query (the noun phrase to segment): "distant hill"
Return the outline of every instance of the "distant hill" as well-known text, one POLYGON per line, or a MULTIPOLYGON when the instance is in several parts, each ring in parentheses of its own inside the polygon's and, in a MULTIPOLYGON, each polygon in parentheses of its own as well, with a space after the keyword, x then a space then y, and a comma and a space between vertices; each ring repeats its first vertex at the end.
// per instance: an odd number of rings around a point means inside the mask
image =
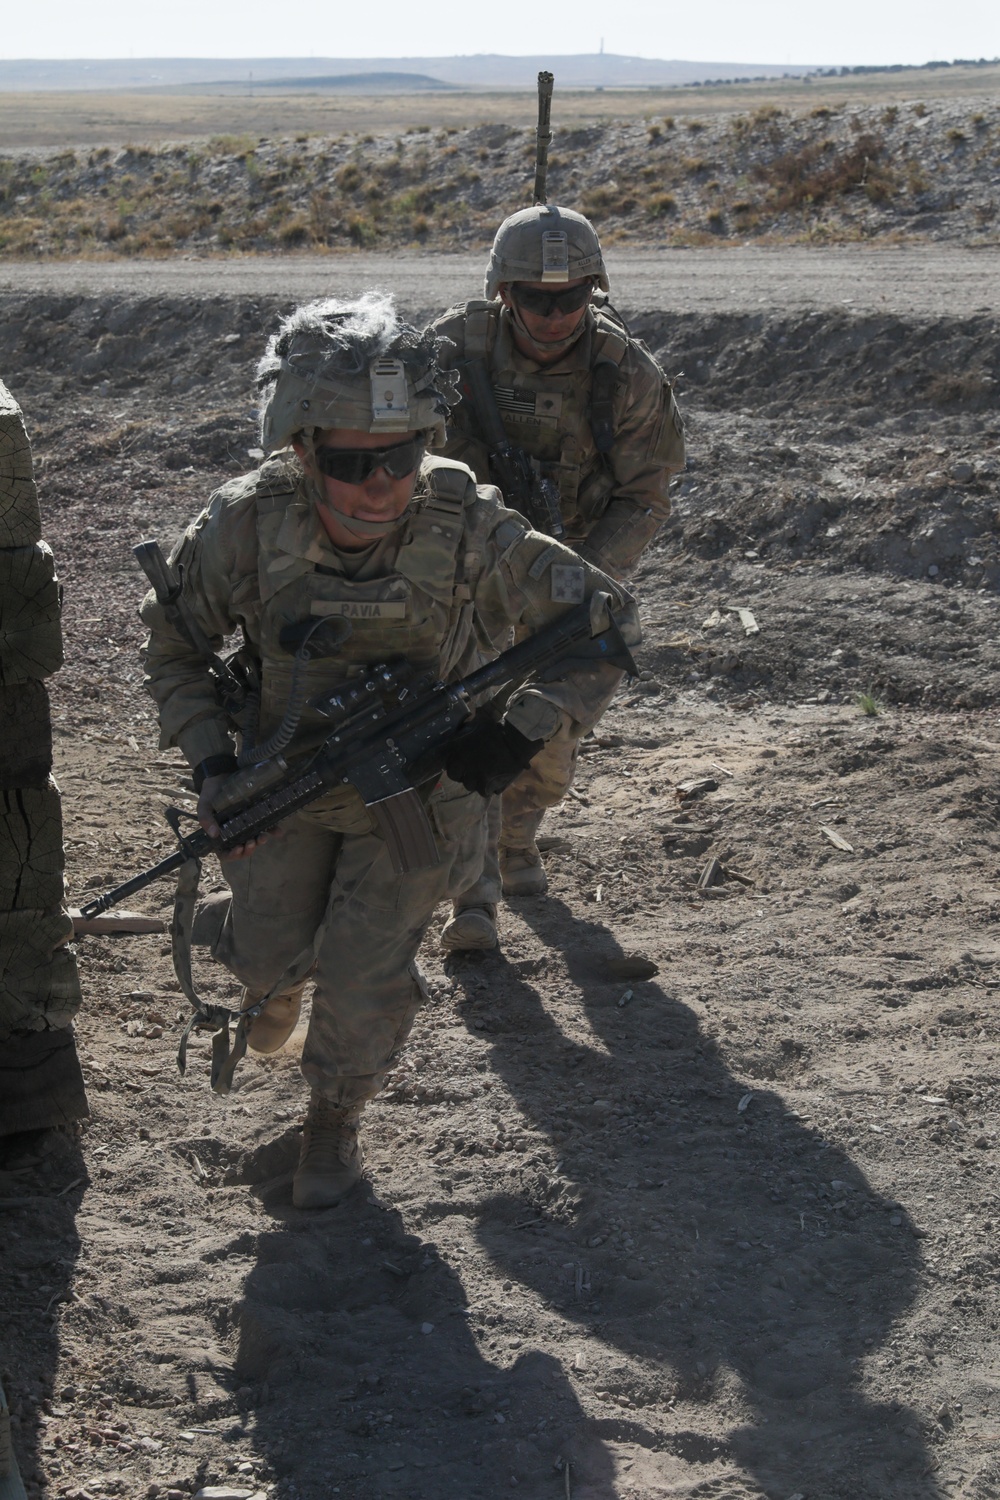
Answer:
POLYGON ((87 90, 120 90, 242 84, 301 88, 307 84, 330 88, 376 86, 372 79, 389 75, 416 75, 421 81, 415 87, 533 88, 539 69, 554 71, 558 87, 661 87, 722 80, 799 76, 818 71, 817 67, 646 59, 605 53, 564 56, 513 57, 496 54, 478 54, 469 57, 365 59, 295 58, 47 60, 0 60, 0 91, 87 90))
MULTIPOLYGON (((262 88, 324 90, 354 90, 376 93, 454 90, 458 85, 423 74, 404 72, 366 72, 354 74, 322 75, 294 77, 269 77, 253 81, 253 88, 262 88)), ((200 88, 223 87, 229 89, 247 89, 248 83, 245 78, 238 80, 217 80, 214 85, 196 85, 200 88)))

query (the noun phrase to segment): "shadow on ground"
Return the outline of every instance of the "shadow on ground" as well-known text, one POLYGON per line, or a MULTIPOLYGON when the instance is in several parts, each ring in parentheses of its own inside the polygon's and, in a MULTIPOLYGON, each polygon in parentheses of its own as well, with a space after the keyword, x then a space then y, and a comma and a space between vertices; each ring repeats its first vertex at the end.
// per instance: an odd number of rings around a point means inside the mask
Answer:
POLYGON ((57 1131, 40 1131, 0 1139, 0 1306, 3 1310, 0 1371, 11 1414, 12 1446, 29 1500, 35 1500, 43 1491, 55 1452, 46 1435, 47 1411, 59 1394, 55 1389, 60 1351, 58 1328, 59 1304, 69 1300, 80 1248, 76 1219, 85 1188, 86 1172, 77 1137, 57 1131))
POLYGON ((912 1225, 896 1207, 880 1197, 848 1156, 791 1113, 777 1093, 755 1091, 751 1105, 739 1111, 743 1090, 689 1009, 664 984, 637 984, 631 1005, 617 1005, 625 986, 600 982, 601 965, 623 951, 600 923, 577 919, 561 901, 518 903, 519 913, 565 967, 603 1051, 568 1039, 522 974, 498 955, 480 964, 452 960, 452 974, 468 980, 462 1012, 479 1033, 492 1032, 492 1064, 530 1120, 558 1142, 561 1178, 583 1198, 572 1215, 529 1187, 524 1197, 496 1198, 481 1213, 478 1235, 499 1270, 559 1307, 608 1349, 625 1351, 655 1375, 620 1392, 635 1406, 634 1416, 598 1424, 602 1433, 699 1463, 726 1457, 767 1496, 810 1495, 836 1500, 937 1500, 940 1494, 913 1412, 900 1403, 882 1406, 865 1395, 860 1370, 915 1298, 920 1260, 912 1225), (538 1246, 574 1225, 578 1264, 573 1288, 557 1284, 546 1256, 525 1257, 525 1231, 513 1232, 534 1209, 540 1220, 529 1232, 538 1246), (710 1405, 717 1432, 721 1405, 731 1424, 723 1447, 699 1433, 698 1411, 710 1405), (534 1068, 555 1060, 555 1080, 539 1080, 534 1068))
MULTIPOLYGON (((615 1497, 611 1459, 597 1434, 589 1434, 571 1385, 556 1359, 528 1352, 507 1370, 491 1364, 480 1350, 468 1325, 469 1309, 460 1278, 441 1260, 433 1241, 407 1233, 398 1214, 378 1201, 367 1184, 351 1196, 350 1209, 305 1214, 290 1208, 290 1173, 260 1193, 276 1227, 258 1238, 255 1264, 233 1316, 238 1326, 237 1375, 254 1389, 253 1439, 278 1475, 278 1494, 321 1500, 339 1494, 362 1500, 492 1500, 502 1490, 533 1496, 560 1495, 566 1459, 589 1479, 573 1492, 581 1500, 615 1497)), ((289 1167, 297 1144, 289 1134, 289 1167)))

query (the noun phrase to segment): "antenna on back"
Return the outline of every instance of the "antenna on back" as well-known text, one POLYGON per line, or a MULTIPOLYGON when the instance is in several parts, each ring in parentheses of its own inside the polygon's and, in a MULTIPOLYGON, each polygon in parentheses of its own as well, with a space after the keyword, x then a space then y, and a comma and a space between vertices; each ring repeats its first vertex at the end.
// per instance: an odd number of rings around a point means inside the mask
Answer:
POLYGON ((551 72, 540 71, 537 78, 538 92, 538 122, 536 132, 535 172, 533 201, 534 205, 543 205, 546 200, 546 187, 548 151, 551 140, 550 118, 554 76, 551 72))

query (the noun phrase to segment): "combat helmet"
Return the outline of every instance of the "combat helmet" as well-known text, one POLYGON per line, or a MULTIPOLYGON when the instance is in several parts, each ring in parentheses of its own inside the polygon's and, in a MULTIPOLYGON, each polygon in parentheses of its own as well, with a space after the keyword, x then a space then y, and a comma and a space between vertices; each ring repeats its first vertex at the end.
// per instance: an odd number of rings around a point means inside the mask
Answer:
POLYGON ((547 203, 520 210, 506 219, 496 233, 485 278, 484 294, 489 301, 495 298, 502 283, 521 281, 563 283, 585 276, 594 276, 601 290, 609 292, 609 281, 597 232, 588 219, 576 211, 547 203))
POLYGON ((353 300, 327 298, 300 307, 281 322, 257 367, 256 382, 260 397, 261 442, 266 454, 285 447, 297 436, 331 428, 353 429, 375 434, 413 431, 425 433, 428 447, 442 444, 448 408, 458 400, 457 373, 440 369, 438 354, 448 341, 401 323, 391 297, 377 291, 353 300))

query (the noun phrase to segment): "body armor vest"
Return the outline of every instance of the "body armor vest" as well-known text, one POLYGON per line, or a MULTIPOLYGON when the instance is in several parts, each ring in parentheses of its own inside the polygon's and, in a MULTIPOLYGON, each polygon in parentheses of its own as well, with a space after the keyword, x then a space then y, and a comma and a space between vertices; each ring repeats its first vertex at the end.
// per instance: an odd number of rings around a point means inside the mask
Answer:
MULTIPOLYGON (((472 595, 478 574, 478 556, 467 537, 465 508, 476 496, 475 481, 466 466, 437 456, 424 460, 412 509, 402 521, 399 550, 382 576, 357 580, 330 568, 331 550, 318 539, 312 503, 296 484, 295 471, 279 465, 263 465, 256 488, 258 559, 257 577, 238 581, 233 592, 260 660, 261 694, 257 742, 261 742, 282 722, 293 688, 305 702, 296 738, 327 723, 307 702, 375 664, 399 657, 441 679, 461 675, 488 659, 477 643, 472 595), (351 630, 330 655, 297 663, 289 638, 311 623, 330 619, 347 621, 351 630), (283 483, 267 471, 283 467, 283 483)), ((368 819, 356 792, 345 788, 314 806, 330 825, 352 832, 358 818, 368 819)))
MULTIPOLYGON (((601 514, 616 483, 606 456, 615 440, 615 398, 624 392, 625 382, 618 372, 631 342, 623 327, 601 308, 593 308, 580 339, 557 365, 524 372, 522 357, 516 354, 507 319, 501 320, 499 302, 472 301, 465 308, 465 348, 459 359, 486 359, 503 425, 511 442, 524 449, 536 462, 542 474, 556 484, 568 539, 583 539, 601 514)), ((464 413, 474 423, 474 414, 464 413)))

